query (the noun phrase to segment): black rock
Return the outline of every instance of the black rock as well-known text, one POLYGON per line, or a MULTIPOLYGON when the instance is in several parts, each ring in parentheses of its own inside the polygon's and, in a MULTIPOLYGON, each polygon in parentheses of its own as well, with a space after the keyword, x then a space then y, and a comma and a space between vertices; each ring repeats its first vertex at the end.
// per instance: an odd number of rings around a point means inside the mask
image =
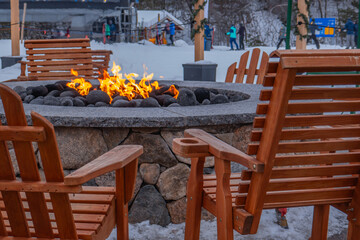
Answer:
POLYGON ((219 94, 219 91, 216 89, 212 89, 209 91, 215 94, 215 95, 219 94))
POLYGON ((159 103, 161 106, 164 106, 164 103, 166 99, 174 98, 170 95, 164 94, 163 95, 159 95, 155 96, 155 98, 159 103))
POLYGON ((48 96, 44 97, 44 105, 51 105, 60 106, 61 104, 60 99, 53 96, 48 96))
POLYGON ((29 104, 34 104, 43 105, 44 103, 44 99, 41 95, 40 97, 38 97, 32 100, 29 104))
POLYGON ((20 86, 15 86, 17 87, 13 88, 14 91, 20 95, 21 93, 25 92, 26 94, 26 89, 24 87, 20 86))
POLYGON ((250 95, 243 93, 235 93, 229 92, 231 93, 227 93, 227 96, 230 101, 231 102, 235 102, 245 100, 250 98, 250 95))
POLYGON ((109 106, 109 104, 102 102, 96 102, 95 107, 105 107, 109 106))
POLYGON ((95 107, 95 105, 94 104, 91 104, 87 105, 87 107, 95 107))
POLYGON ((19 94, 22 100, 23 101, 27 95, 26 92, 23 92, 19 94))
POLYGON ((71 101, 73 101, 73 105, 75 106, 84 107, 85 106, 85 102, 84 102, 81 100, 77 98, 75 98, 71 101))
POLYGON ((83 101, 86 106, 87 102, 87 101, 85 97, 81 96, 78 96, 74 98, 82 101, 83 101))
POLYGON ((224 95, 223 94, 219 94, 215 96, 211 101, 212 105, 213 104, 229 103, 230 102, 228 98, 224 95))
POLYGON ((124 100, 128 101, 128 98, 124 96, 118 96, 114 97, 112 102, 114 103, 115 102, 118 100, 124 100))
POLYGON ((214 169, 212 168, 204 168, 203 170, 203 174, 214 174, 214 169))
POLYGON ((165 93, 164 92, 168 91, 169 87, 169 86, 164 85, 159 87, 161 88, 157 90, 155 90, 155 94, 157 95, 161 95, 165 93))
POLYGON ((209 99, 204 99, 202 103, 202 105, 210 105, 211 103, 209 99))
POLYGON ((89 104, 96 104, 97 102, 101 102, 109 104, 110 102, 110 98, 107 93, 104 92, 100 90, 96 90, 89 92, 90 93, 86 96, 86 100, 87 100, 89 104))
POLYGON ((27 87, 26 90, 27 95, 32 95, 32 89, 35 87, 29 86, 31 87, 27 87))
POLYGON ((23 101, 26 103, 30 103, 34 98, 35 100, 35 96, 31 95, 27 95, 24 99, 23 101))
POLYGON ((53 90, 46 95, 48 96, 59 97, 61 93, 59 90, 53 90))
POLYGON ((181 107, 181 105, 177 103, 173 103, 168 106, 169 107, 181 107))
POLYGON ((75 98, 73 97, 81 96, 80 93, 79 93, 74 89, 68 88, 70 89, 67 89, 62 92, 61 91, 60 97, 70 97, 75 98))
POLYGON ((194 92, 195 95, 198 102, 201 103, 206 99, 210 100, 210 91, 208 89, 202 88, 197 88, 194 92))
POLYGON ((130 101, 135 103, 135 105, 134 103, 135 107, 140 107, 141 103, 142 103, 143 99, 134 99, 130 101))
POLYGON ((156 99, 151 97, 149 98, 143 99, 142 102, 141 102, 139 107, 160 107, 160 105, 156 99))
MULTIPOLYGON (((61 85, 63 89, 69 88, 67 87, 67 83, 71 82, 70 81, 62 80, 60 81, 55 82, 56 85, 61 85)), ((60 90, 59 88, 58 90, 60 90)))
POLYGON ((72 99, 68 97, 63 97, 65 98, 60 98, 61 105, 64 106, 72 106, 74 105, 72 99))
POLYGON ((172 98, 168 98, 164 100, 163 106, 167 107, 168 106, 174 103, 177 103, 177 100, 175 98, 171 97, 172 98))
POLYGON ((54 90, 59 90, 59 91, 64 89, 61 84, 48 84, 44 86, 48 89, 48 92, 50 92, 54 90))
POLYGON ((41 86, 34 87, 32 90, 32 95, 36 96, 34 97, 42 96, 46 96, 48 94, 48 90, 45 86, 41 85, 41 86))
POLYGON ((136 107, 136 102, 132 101, 128 101, 124 100, 119 99, 121 100, 118 100, 111 105, 113 107, 136 107))
POLYGON ((179 94, 177 99, 177 103, 181 105, 182 106, 193 106, 197 104, 196 96, 195 96, 194 92, 189 89, 185 88, 181 88, 183 89, 180 89, 179 94))

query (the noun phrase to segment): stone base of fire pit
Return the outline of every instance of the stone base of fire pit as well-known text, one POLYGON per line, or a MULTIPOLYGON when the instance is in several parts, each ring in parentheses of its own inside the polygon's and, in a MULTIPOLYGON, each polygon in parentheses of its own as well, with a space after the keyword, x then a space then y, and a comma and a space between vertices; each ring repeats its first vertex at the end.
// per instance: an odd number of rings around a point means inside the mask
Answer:
MULTIPOLYGON (((185 221, 186 201, 186 188, 187 180, 190 170, 190 160, 175 155, 171 149, 173 138, 182 137, 185 129, 194 127, 204 129, 224 141, 243 151, 246 151, 261 86, 255 85, 228 84, 222 83, 176 82, 179 86, 213 88, 243 92, 251 96, 248 100, 237 102, 222 104, 169 108, 96 108, 51 106, 24 104, 25 111, 30 123, 29 113, 33 110, 41 114, 51 121, 54 125, 64 170, 68 174, 116 146, 120 144, 139 144, 144 146, 144 153, 139 160, 139 167, 134 198, 131 202, 129 213, 129 221, 133 223, 148 220, 152 223, 165 226, 170 223, 179 223, 185 221)), ((89 184, 93 185, 114 186, 114 172, 92 180, 89 184)), ((214 173, 214 159, 208 158, 205 165, 204 173, 214 173)), ((239 164, 232 164, 232 171, 239 172, 242 168, 239 164)), ((24 82, 22 86, 39 85, 39 82, 24 82)), ((0 115, 4 123, 3 108, 0 104, 0 115)), ((11 87, 17 86, 20 82, 6 83, 11 87)), ((212 215, 204 212, 203 217, 207 219, 212 215)))

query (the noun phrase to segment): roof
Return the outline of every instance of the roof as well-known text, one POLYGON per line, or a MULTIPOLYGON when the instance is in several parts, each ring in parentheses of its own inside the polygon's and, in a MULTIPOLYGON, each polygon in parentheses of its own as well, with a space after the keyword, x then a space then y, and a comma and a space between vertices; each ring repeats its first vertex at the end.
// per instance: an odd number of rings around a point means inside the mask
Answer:
POLYGON ((178 19, 168 12, 164 10, 139 10, 137 11, 138 17, 138 25, 141 25, 148 28, 153 27, 157 24, 158 20, 158 14, 160 14, 160 22, 164 22, 165 20, 169 20, 173 21, 175 25, 176 25, 183 30, 184 26, 182 21, 178 19))

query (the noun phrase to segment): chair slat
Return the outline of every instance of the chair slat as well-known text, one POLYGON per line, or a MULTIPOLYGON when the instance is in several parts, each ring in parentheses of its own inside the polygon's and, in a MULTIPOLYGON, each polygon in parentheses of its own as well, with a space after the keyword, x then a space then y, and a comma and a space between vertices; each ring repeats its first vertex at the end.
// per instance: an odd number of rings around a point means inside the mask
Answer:
POLYGON ((267 73, 268 67, 269 57, 267 53, 265 52, 263 52, 262 55, 262 57, 258 74, 257 83, 258 84, 263 84, 265 74, 267 73))
POLYGON ((28 62, 27 65, 30 66, 55 66, 72 65, 80 65, 78 64, 87 65, 92 65, 92 60, 90 59, 79 59, 77 60, 73 60, 55 61, 51 61, 43 60, 45 61, 28 62))
POLYGON ((92 57, 91 53, 83 53, 75 54, 77 53, 73 53, 69 54, 50 54, 42 55, 36 56, 38 55, 32 56, 27 56, 27 60, 42 60, 44 59, 49 60, 53 59, 57 60, 66 59, 87 59, 92 57))
POLYGON ((242 55, 241 56, 239 63, 239 65, 236 71, 236 78, 235 83, 243 83, 244 78, 245 74, 246 66, 247 68, 247 63, 249 55, 249 50, 242 55))
POLYGON ((246 79, 246 83, 251 84, 255 83, 254 82, 256 69, 257 69, 258 62, 260 54, 260 49, 258 48, 254 48, 256 49, 253 49, 251 58, 250 63, 248 70, 247 78, 246 79))
MULTIPOLYGON (((28 50, 25 52, 29 55, 44 55, 59 54, 63 54, 65 53, 63 49, 41 49, 39 50, 28 50)), ((91 53, 92 51, 91 49, 85 48, 80 48, 78 49, 66 49, 66 53, 70 54, 79 53, 91 53)))
POLYGON ((27 141, 38 142, 46 140, 44 130, 42 127, 33 127, 29 126, 25 127, 21 126, 0 126, 0 141, 27 141))
POLYGON ((62 66, 56 66, 38 67, 30 67, 29 66, 28 71, 33 72, 51 71, 58 71, 65 70, 69 71, 72 69, 77 71, 80 70, 88 70, 92 69, 91 66, 92 65, 66 65, 62 66))
POLYGON ((229 66, 227 72, 227 74, 225 80, 226 83, 232 83, 233 81, 236 69, 236 67, 237 63, 235 62, 229 66))
POLYGON ((82 47, 89 47, 89 43, 87 42, 81 42, 75 43, 69 42, 71 43, 65 42, 63 43, 25 43, 25 48, 33 49, 36 48, 51 48, 49 49, 56 48, 62 48, 67 49, 65 48, 82 47))

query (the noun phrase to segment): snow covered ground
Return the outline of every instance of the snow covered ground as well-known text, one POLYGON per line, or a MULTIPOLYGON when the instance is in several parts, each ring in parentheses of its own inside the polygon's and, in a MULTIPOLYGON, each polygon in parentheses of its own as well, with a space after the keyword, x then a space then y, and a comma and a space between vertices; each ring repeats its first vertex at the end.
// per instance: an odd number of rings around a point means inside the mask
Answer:
MULTIPOLYGON (((184 42, 178 41, 175 47, 160 46, 156 46, 147 42, 143 44, 133 44, 119 43, 107 45, 91 41, 91 49, 108 49, 114 51, 111 60, 121 66, 125 73, 135 72, 141 75, 144 71, 144 64, 148 68, 147 73, 154 73, 154 79, 177 80, 183 80, 183 71, 182 64, 192 62, 194 57, 194 46, 189 46, 184 42)), ((241 236, 235 232, 235 240, 247 239, 256 240, 264 239, 269 240, 304 240, 309 238, 311 233, 312 217, 313 207, 303 207, 301 208, 290 208, 287 217, 289 225, 289 229, 282 229, 279 225, 275 224, 275 215, 274 210, 267 210, 263 212, 258 233, 251 236, 241 236)), ((179 240, 184 238, 184 224, 171 224, 167 227, 163 227, 156 225, 151 225, 147 222, 136 224, 130 224, 130 239, 135 240, 179 240)), ((244 51, 228 51, 229 47, 225 47, 215 46, 213 50, 209 52, 205 52, 205 60, 214 62, 218 64, 217 73, 217 82, 224 82, 228 66, 234 62, 238 62, 241 55, 244 51)), ((332 208, 329 223, 329 239, 336 240, 345 239, 347 226, 346 215, 332 208)), ((202 220, 200 240, 216 240, 216 220, 207 222, 202 220)), ((0 69, 0 81, 17 78, 20 73, 20 64, 15 65, 4 69, 0 69)), ((0 40, 0 56, 9 56, 11 52, 10 40, 0 40)), ((273 47, 261 47, 262 50, 268 53, 276 49, 273 47)), ((116 239, 116 233, 114 230, 108 240, 116 239)), ((21 46, 21 55, 25 56, 25 51, 23 46, 21 46)), ((335 48, 332 46, 322 46, 322 48, 335 48)), ((310 49, 314 49, 314 46, 309 46, 310 49)))

